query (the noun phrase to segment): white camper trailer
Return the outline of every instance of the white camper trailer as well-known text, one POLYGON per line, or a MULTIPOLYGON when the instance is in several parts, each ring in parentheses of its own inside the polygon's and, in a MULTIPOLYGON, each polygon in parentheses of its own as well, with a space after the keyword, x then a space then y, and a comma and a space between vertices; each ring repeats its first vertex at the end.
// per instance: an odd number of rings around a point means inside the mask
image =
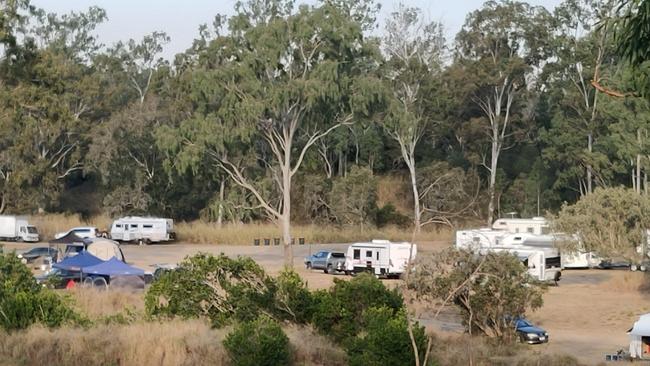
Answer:
POLYGON ((405 242, 399 243, 394 243, 387 240, 373 240, 369 243, 356 243, 349 246, 346 255, 346 273, 370 272, 378 276, 387 277, 393 277, 401 275, 404 272, 409 261, 409 254, 411 257, 411 261, 415 259, 417 252, 417 245, 405 242))
POLYGON ((5 240, 32 242, 38 242, 40 238, 36 227, 29 224, 26 217, 10 215, 0 215, 0 239, 5 240))
POLYGON ((110 236, 112 240, 127 242, 137 242, 142 245, 152 243, 175 240, 175 234, 173 226, 173 220, 164 218, 140 217, 124 217, 113 221, 110 231, 110 236))
POLYGON ((550 233, 550 228, 548 223, 544 217, 534 217, 529 219, 519 218, 504 218, 498 219, 492 224, 492 229, 506 231, 512 233, 529 233, 538 235, 542 235, 550 233))

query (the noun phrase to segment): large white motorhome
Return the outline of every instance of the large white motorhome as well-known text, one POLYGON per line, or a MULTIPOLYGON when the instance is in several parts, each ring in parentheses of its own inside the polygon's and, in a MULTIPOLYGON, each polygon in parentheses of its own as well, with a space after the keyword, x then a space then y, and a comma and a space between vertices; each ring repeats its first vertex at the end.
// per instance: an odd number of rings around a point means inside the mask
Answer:
POLYGON ((138 242, 140 245, 174 240, 176 236, 174 230, 172 219, 147 217, 133 217, 122 217, 113 222, 110 231, 110 236, 112 240, 127 242, 138 242))
POLYGON ((37 242, 40 240, 38 232, 35 226, 29 224, 27 218, 22 216, 6 215, 0 215, 0 239, 4 240, 32 242, 37 242))
POLYGON ((387 240, 373 240, 368 243, 356 243, 349 246, 346 255, 346 273, 370 272, 378 276, 387 277, 395 277, 400 275, 404 272, 409 261, 409 256, 413 261, 417 254, 417 245, 405 242, 398 243, 394 243, 387 240))

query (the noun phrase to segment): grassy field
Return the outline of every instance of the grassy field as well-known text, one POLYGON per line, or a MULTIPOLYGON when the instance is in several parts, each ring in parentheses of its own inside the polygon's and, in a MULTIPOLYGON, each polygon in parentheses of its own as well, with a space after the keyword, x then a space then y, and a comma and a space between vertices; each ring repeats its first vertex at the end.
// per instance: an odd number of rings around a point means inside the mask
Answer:
MULTIPOLYGON (((276 225, 270 223, 226 224, 219 228, 216 224, 202 221, 175 222, 175 229, 178 235, 178 242, 197 244, 246 245, 251 245, 254 239, 271 239, 280 237, 280 231, 276 225)), ((376 228, 367 226, 361 227, 344 227, 321 225, 294 225, 292 229, 294 238, 305 238, 307 243, 345 243, 357 241, 366 241, 371 238, 401 241, 410 241, 412 237, 412 231, 394 227, 376 228)), ((37 227, 43 240, 53 239, 55 233, 65 231, 76 226, 95 226, 105 231, 110 227, 112 220, 106 216, 99 216, 83 221, 79 215, 48 214, 31 216, 29 221, 37 227)), ((453 230, 445 228, 440 230, 428 229, 421 232, 415 239, 419 241, 448 240, 452 238, 453 230)))

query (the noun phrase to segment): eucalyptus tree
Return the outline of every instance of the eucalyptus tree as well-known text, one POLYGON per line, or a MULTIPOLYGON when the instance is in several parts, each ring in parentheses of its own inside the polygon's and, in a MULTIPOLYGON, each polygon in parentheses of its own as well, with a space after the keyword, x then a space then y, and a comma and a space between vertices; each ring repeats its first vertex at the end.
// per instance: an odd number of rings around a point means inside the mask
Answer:
POLYGON ((384 124, 387 134, 399 144, 401 157, 408 168, 414 205, 414 231, 419 232, 422 225, 421 217, 423 213, 420 204, 423 198, 418 188, 416 165, 416 147, 431 125, 432 120, 438 116, 430 114, 442 88, 434 82, 439 78, 443 66, 444 38, 442 34, 442 26, 438 23, 424 23, 420 9, 401 6, 387 19, 383 47, 387 60, 384 75, 389 96, 388 109, 384 124))
POLYGON ((293 178, 299 170, 308 151, 322 138, 343 125, 354 123, 355 115, 368 113, 373 102, 379 100, 381 92, 369 73, 378 66, 376 45, 366 40, 360 25, 334 5, 325 3, 317 7, 304 5, 294 11, 293 1, 253 1, 237 4, 236 13, 229 21, 228 32, 213 39, 198 56, 199 69, 192 71, 192 97, 196 99, 196 107, 191 117, 183 122, 176 131, 161 131, 160 142, 190 160, 199 160, 201 155, 210 156, 218 167, 224 171, 234 183, 250 192, 266 215, 279 224, 283 236, 285 265, 292 265, 291 230, 291 190, 293 178))
POLYGON ((528 91, 534 79, 536 67, 546 58, 549 35, 550 15, 545 8, 532 6, 526 3, 511 1, 486 1, 482 8, 469 14, 464 25, 456 38, 457 55, 456 60, 462 67, 466 75, 469 99, 481 109, 482 117, 478 122, 483 128, 489 146, 483 154, 483 165, 489 173, 489 196, 488 217, 489 225, 494 220, 497 177, 500 154, 511 145, 517 128, 526 120, 523 95, 528 91), (486 161, 489 154, 489 162, 486 161))
POLYGON ((567 167, 559 172, 559 184, 574 190, 582 196, 593 192, 594 185, 605 186, 611 177, 610 164, 603 144, 607 134, 607 124, 602 115, 601 101, 606 84, 611 81, 613 71, 616 67, 616 60, 614 56, 613 32, 610 22, 604 21, 614 12, 614 1, 569 0, 558 6, 554 13, 554 35, 551 46, 553 58, 545 67, 548 92, 551 96, 553 116, 552 124, 545 139, 548 143, 548 148, 544 153, 547 159, 556 160, 561 159, 567 167))

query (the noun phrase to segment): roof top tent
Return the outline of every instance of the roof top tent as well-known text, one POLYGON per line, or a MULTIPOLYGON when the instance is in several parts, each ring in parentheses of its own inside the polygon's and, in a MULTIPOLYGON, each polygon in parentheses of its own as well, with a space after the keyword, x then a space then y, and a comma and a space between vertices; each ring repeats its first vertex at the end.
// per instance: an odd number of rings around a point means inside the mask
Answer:
POLYGON ((636 321, 633 326, 628 332, 630 341, 629 348, 630 357, 634 359, 650 360, 650 313, 639 316, 641 317, 636 321))
POLYGON ((176 238, 172 219, 165 218, 145 217, 128 216, 115 220, 112 224, 110 231, 110 239, 127 242, 136 242, 140 244, 146 244, 158 242, 170 241, 176 238))
POLYGON ((512 233, 530 233, 540 235, 550 233, 550 228, 548 222, 544 217, 535 217, 527 219, 517 218, 504 218, 498 219, 492 224, 492 229, 506 231, 512 233))
POLYGON ((371 242, 361 243, 355 243, 349 246, 346 255, 346 273, 370 272, 378 276, 387 277, 393 277, 401 275, 405 270, 410 257, 414 260, 417 254, 417 245, 406 242, 394 243, 387 240, 372 240, 371 242))

